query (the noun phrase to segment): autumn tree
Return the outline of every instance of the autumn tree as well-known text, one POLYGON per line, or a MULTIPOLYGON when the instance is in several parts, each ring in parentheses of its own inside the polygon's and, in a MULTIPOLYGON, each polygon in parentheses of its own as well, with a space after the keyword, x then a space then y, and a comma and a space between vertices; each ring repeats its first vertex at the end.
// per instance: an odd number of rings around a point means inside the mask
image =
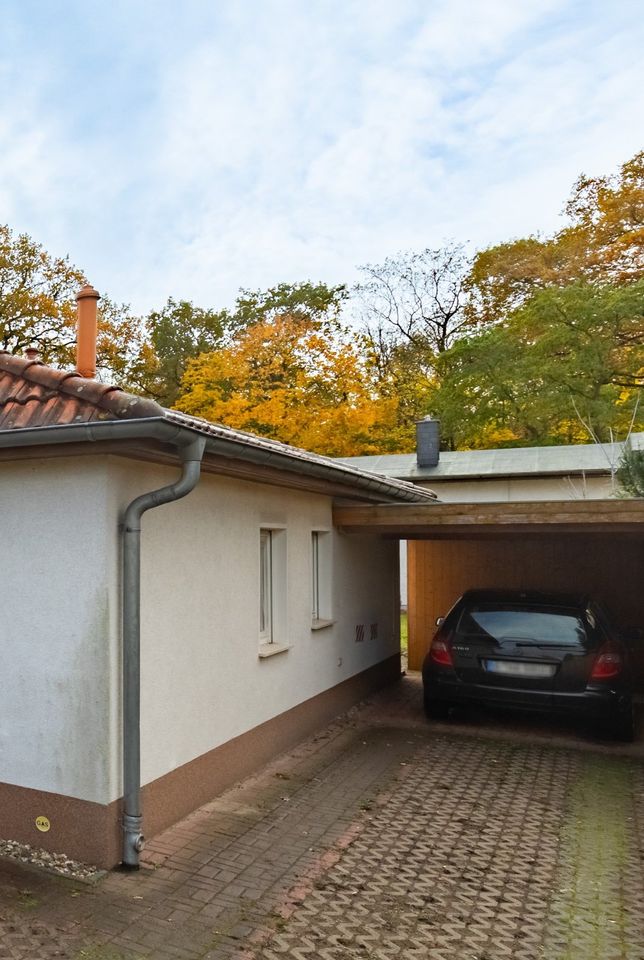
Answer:
POLYGON ((328 315, 337 317, 346 294, 345 286, 329 287, 324 284, 300 283, 280 284, 265 291, 241 290, 232 309, 207 309, 195 306, 191 301, 169 298, 163 309, 151 311, 145 320, 146 339, 136 364, 129 366, 129 379, 141 391, 167 406, 173 406, 181 391, 181 382, 189 361, 205 353, 211 353, 228 345, 235 334, 256 323, 269 321, 285 313, 292 315, 322 318, 328 315))
MULTIPOLYGON (((29 346, 35 346, 46 363, 61 367, 73 367, 75 360, 76 293, 86 281, 84 274, 70 263, 68 257, 53 257, 26 234, 14 235, 8 226, 0 224, 0 348, 13 354, 21 354, 29 346)), ((141 352, 143 340, 140 322, 130 315, 126 307, 116 305, 105 295, 99 302, 99 323, 97 347, 99 375, 118 381, 128 380, 130 368, 141 352)))
POLYGON ((14 354, 22 353, 29 345, 37 346, 45 361, 69 362, 71 345, 75 342, 74 331, 76 315, 75 295, 84 282, 83 274, 69 263, 66 257, 54 258, 26 234, 14 236, 8 225, 0 226, 0 345, 2 349, 14 354))
POLYGON ((345 288, 315 288, 322 298, 315 297, 311 310, 307 309, 302 290, 285 285, 266 294, 257 294, 247 299, 249 312, 228 346, 189 361, 176 408, 234 427, 332 456, 345 456, 391 449, 390 430, 395 402, 375 397, 368 365, 355 340, 341 325, 337 313, 345 288), (274 299, 278 289, 283 300, 274 299))
POLYGON ((565 226, 551 237, 543 238, 533 236, 495 245, 477 254, 465 284, 469 296, 465 311, 476 325, 499 323, 537 292, 546 288, 584 281, 595 284, 628 284, 644 277, 644 151, 622 165, 618 175, 590 178, 582 175, 576 182, 564 210, 568 220, 565 226))

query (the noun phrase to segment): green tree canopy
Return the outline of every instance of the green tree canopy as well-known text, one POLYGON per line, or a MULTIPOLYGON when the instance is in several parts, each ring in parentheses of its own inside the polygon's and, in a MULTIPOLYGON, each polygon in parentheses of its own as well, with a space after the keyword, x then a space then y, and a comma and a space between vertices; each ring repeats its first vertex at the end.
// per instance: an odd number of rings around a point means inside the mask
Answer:
POLYGON ((644 498, 644 449, 634 449, 628 440, 621 456, 616 475, 626 496, 644 498))
POLYGON ((190 301, 169 299, 164 307, 149 314, 145 322, 147 338, 136 368, 130 371, 130 378, 147 394, 152 396, 165 406, 173 407, 179 395, 182 380, 189 361, 203 353, 209 353, 223 346, 229 332, 234 325, 231 315, 225 310, 215 311, 194 306, 190 301))
POLYGON ((236 328, 243 329, 255 323, 263 323, 284 315, 309 319, 322 322, 339 319, 343 305, 348 296, 347 288, 343 284, 332 286, 322 283, 315 284, 308 281, 293 283, 281 283, 264 291, 241 290, 232 313, 232 322, 236 328))
POLYGON ((613 435, 627 435, 643 376, 644 280, 624 286, 595 286, 586 282, 542 289, 509 315, 505 322, 460 341, 440 359, 440 387, 433 392, 430 402, 457 446, 481 447, 503 445, 584 442, 591 432, 604 441, 613 435))

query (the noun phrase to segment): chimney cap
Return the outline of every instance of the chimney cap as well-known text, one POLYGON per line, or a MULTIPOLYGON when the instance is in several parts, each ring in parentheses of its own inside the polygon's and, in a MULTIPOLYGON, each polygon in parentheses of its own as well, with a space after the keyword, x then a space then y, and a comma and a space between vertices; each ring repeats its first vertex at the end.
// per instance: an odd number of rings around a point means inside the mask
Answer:
POLYGON ((100 299, 100 294, 91 284, 87 283, 77 292, 76 297, 76 301, 87 298, 100 299))

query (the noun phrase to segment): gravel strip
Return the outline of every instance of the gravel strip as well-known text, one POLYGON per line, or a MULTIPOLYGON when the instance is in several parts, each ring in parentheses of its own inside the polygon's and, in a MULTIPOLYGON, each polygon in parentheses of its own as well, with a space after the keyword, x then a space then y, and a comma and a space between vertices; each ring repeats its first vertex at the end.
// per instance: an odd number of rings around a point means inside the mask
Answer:
POLYGON ((82 863, 72 860, 62 853, 54 853, 16 841, 0 839, 0 856, 35 866, 64 877, 87 882, 92 882, 103 875, 104 871, 95 866, 82 863))

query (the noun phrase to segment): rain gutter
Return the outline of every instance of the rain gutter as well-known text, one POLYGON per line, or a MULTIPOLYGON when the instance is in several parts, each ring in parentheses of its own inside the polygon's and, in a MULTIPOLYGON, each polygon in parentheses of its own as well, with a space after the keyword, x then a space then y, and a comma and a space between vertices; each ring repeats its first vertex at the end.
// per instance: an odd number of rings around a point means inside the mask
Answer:
POLYGON ((342 463, 239 432, 235 432, 204 423, 204 430, 198 425, 164 417, 152 417, 127 420, 111 420, 0 431, 0 448, 23 447, 83 441, 107 441, 155 439, 173 446, 184 443, 198 435, 205 439, 207 453, 273 467, 337 484, 344 483, 367 495, 369 499, 381 503, 387 501, 421 503, 437 499, 434 493, 405 481, 376 475, 342 463))
POLYGON ((122 630, 123 636, 123 774, 124 796, 123 821, 123 865, 134 870, 139 867, 139 855, 143 847, 140 762, 141 748, 140 736, 141 662, 140 646, 141 618, 140 590, 141 584, 141 521, 143 513, 148 510, 184 497, 193 490, 199 480, 201 463, 205 446, 205 438, 197 436, 184 446, 180 446, 178 451, 182 462, 181 478, 175 483, 140 495, 129 504, 125 512, 123 531, 122 630))
POLYGON ((0 447, 28 447, 51 443, 71 443, 81 440, 94 442, 107 439, 153 438, 172 444, 176 449, 182 463, 181 477, 175 483, 145 493, 135 498, 126 508, 122 528, 122 664, 123 718, 123 833, 122 864, 129 869, 138 869, 140 853, 144 844, 142 829, 140 705, 141 699, 141 649, 140 640, 141 618, 141 521, 143 513, 150 509, 178 500, 192 491, 199 480, 201 464, 206 442, 206 438, 179 427, 169 427, 161 421, 146 424, 142 431, 139 421, 109 421, 96 424, 88 423, 0 432, 0 447))

